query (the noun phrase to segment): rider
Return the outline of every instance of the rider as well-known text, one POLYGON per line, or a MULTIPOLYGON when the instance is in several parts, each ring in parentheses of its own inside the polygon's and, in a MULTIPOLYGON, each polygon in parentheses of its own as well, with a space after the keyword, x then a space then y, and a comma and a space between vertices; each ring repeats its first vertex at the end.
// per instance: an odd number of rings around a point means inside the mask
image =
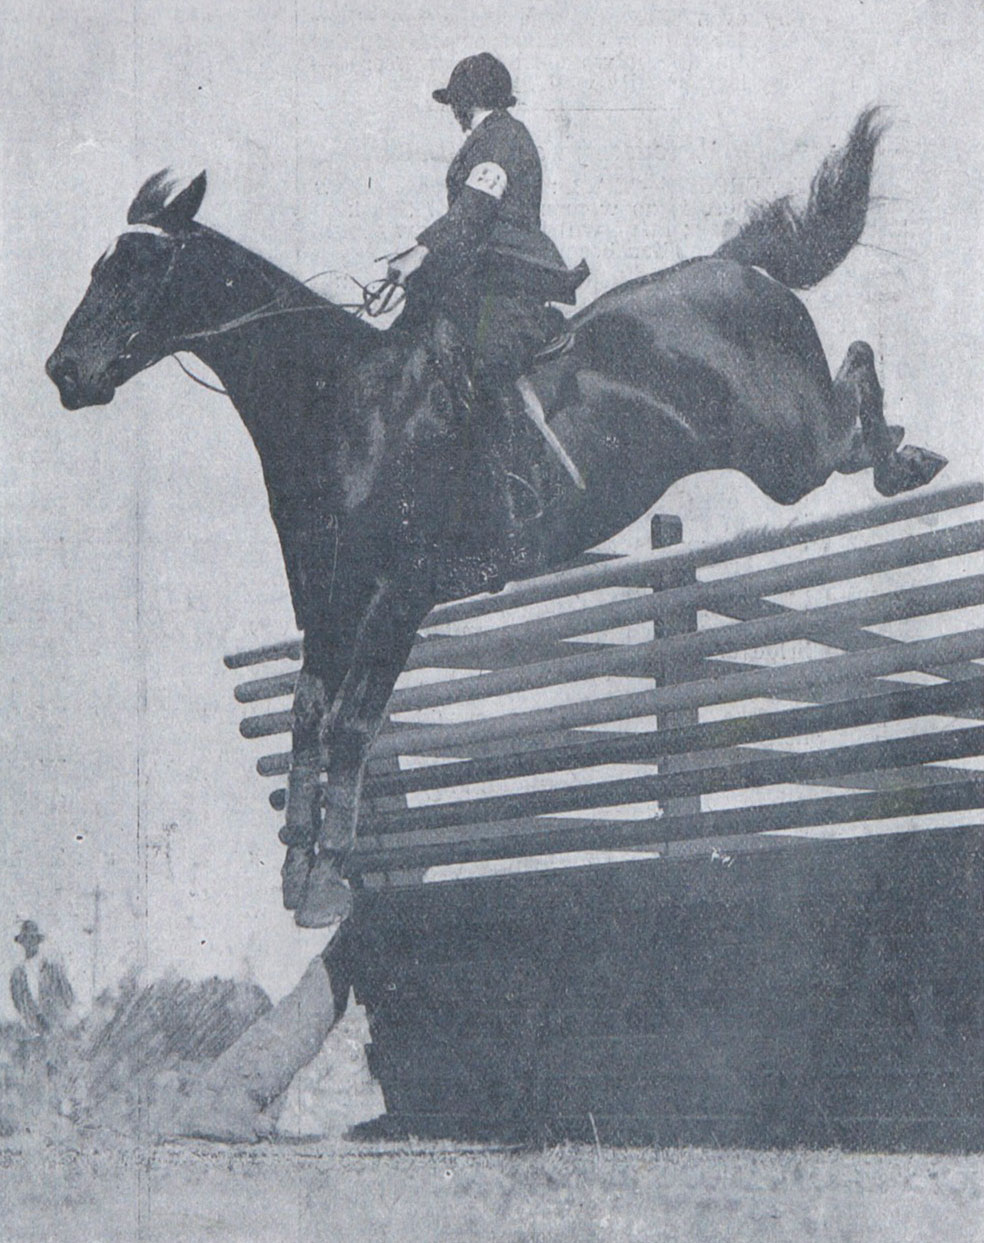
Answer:
POLYGON ((485 51, 457 63, 446 87, 433 91, 433 99, 449 106, 467 137, 446 175, 448 211, 417 236, 416 245, 389 260, 388 281, 408 287, 408 304, 402 324, 410 330, 425 328, 440 314, 454 325, 465 354, 465 361, 481 404, 497 410, 511 401, 510 389, 538 352, 563 330, 563 315, 548 303, 574 304, 577 288, 589 273, 585 262, 569 270, 555 245, 540 228, 542 173, 539 153, 526 127, 508 111, 516 102, 508 69, 485 51))

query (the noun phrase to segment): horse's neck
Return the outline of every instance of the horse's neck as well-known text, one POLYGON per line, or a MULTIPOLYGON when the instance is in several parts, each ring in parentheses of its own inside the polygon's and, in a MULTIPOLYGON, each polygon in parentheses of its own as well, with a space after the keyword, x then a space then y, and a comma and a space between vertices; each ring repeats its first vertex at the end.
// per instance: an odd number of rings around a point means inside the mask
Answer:
POLYGON ((215 373, 253 432, 257 420, 277 419, 304 411, 286 409, 284 403, 304 395, 296 379, 309 376, 326 393, 335 388, 340 370, 356 365, 362 354, 372 348, 375 332, 268 262, 218 234, 209 233, 211 263, 202 266, 200 278, 188 290, 188 300, 205 310, 207 322, 186 346, 215 373))

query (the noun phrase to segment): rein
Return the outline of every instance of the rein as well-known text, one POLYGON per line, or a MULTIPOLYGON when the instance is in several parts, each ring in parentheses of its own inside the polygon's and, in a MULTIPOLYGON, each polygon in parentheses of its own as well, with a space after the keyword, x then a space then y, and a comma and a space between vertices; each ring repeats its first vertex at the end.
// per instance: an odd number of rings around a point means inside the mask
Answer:
POLYGON ((222 387, 211 383, 198 376, 185 365, 177 354, 172 354, 171 356, 186 376, 202 387, 210 391, 224 396, 229 397, 229 393, 222 387))
MULTIPOLYGON (((385 278, 363 284, 356 278, 344 273, 362 292, 362 301, 355 303, 342 303, 332 302, 325 305, 286 307, 282 305, 282 294, 269 302, 213 327, 186 333, 170 339, 175 342, 187 342, 213 338, 263 320, 297 313, 326 312, 340 310, 351 312, 358 318, 366 316, 374 318, 402 304, 405 297, 404 287, 385 278), (394 290, 399 291, 396 298, 391 297, 387 300, 386 295, 394 290)), ((307 277, 302 283, 306 285, 322 276, 333 274, 331 269, 307 277)))
MULTIPOLYGON (((339 309, 353 313, 356 318, 374 318, 401 305, 405 298, 405 288, 385 278, 364 284, 351 275, 343 274, 360 288, 362 299, 359 303, 331 303, 325 306, 319 305, 296 307, 279 306, 281 295, 262 306, 208 329, 203 329, 170 339, 169 344, 174 345, 213 338, 260 321, 300 312, 325 312, 339 309)), ((190 370, 174 351, 172 356, 186 376, 209 391, 228 397, 228 391, 203 379, 190 370)), ((333 270, 324 270, 306 278, 302 283, 306 285, 323 276, 333 274, 333 270)), ((170 267, 165 280, 171 273, 170 267)))
MULTIPOLYGON (((161 348, 138 369, 145 370, 170 353, 184 374, 203 388, 224 396, 230 396, 226 390, 199 377, 177 356, 177 352, 191 343, 215 338, 265 320, 301 313, 324 313, 341 310, 351 313, 357 318, 375 318, 400 306, 405 299, 405 287, 387 278, 364 283, 350 275, 326 269, 306 278, 302 283, 307 285, 323 276, 343 275, 357 286, 361 294, 359 302, 345 303, 330 302, 305 306, 283 306, 284 293, 279 293, 270 301, 216 325, 166 338, 161 348)), ((178 257, 184 248, 185 240, 169 234, 156 226, 138 224, 131 225, 127 232, 146 232, 167 238, 174 244, 167 268, 158 288, 153 310, 159 305, 172 278, 178 257)), ((126 346, 127 351, 143 330, 138 328, 128 338, 126 346)))

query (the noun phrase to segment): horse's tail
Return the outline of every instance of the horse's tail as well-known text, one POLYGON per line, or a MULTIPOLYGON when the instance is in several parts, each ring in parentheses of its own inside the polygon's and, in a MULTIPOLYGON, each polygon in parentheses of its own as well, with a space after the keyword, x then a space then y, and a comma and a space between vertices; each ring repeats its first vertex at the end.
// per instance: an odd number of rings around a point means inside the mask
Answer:
POLYGON ((754 210, 748 222, 716 251, 716 256, 758 266, 789 288, 806 289, 820 282, 840 264, 862 235, 868 207, 871 175, 875 151, 886 126, 877 106, 862 111, 845 145, 828 156, 813 179, 806 208, 795 209, 788 195, 754 210))

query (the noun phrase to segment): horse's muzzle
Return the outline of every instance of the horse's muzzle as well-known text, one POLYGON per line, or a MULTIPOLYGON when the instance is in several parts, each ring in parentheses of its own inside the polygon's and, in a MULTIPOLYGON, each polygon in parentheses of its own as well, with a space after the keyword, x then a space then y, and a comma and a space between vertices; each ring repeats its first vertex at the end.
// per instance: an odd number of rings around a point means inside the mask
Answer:
POLYGON ((45 371, 57 388, 62 404, 66 409, 75 410, 89 406, 107 404, 112 401, 116 389, 108 377, 83 380, 77 362, 69 356, 61 355, 57 350, 47 360, 45 371))

